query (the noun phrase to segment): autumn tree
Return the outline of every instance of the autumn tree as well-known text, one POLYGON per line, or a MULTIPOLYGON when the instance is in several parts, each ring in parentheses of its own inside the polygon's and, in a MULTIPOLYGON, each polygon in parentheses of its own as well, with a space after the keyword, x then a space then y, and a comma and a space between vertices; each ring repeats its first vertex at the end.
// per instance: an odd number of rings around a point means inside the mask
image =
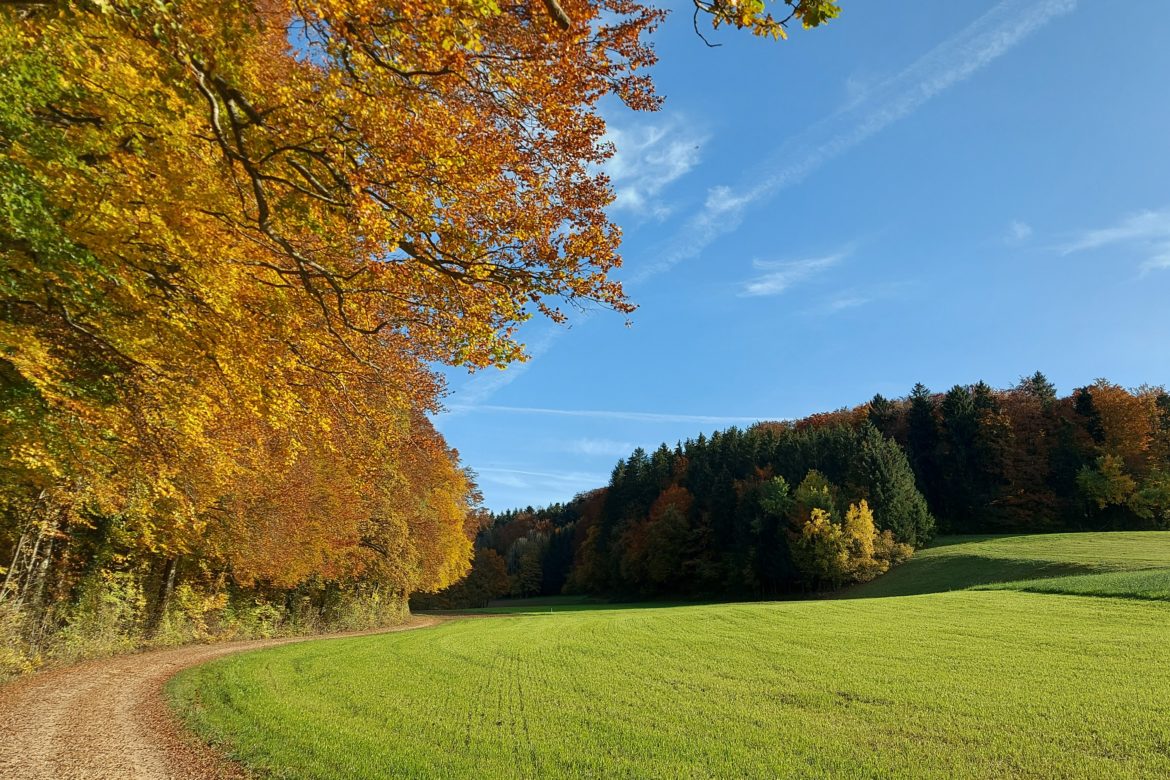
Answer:
POLYGON ((1095 418, 1099 431, 1099 445, 1102 451, 1121 459, 1127 468, 1138 472, 1145 468, 1155 437, 1158 420, 1156 391, 1145 388, 1132 392, 1106 380, 1100 379, 1087 389, 1091 395, 1095 418))
POLYGON ((1163 530, 1170 530, 1170 468, 1165 467, 1161 470, 1154 471, 1146 475, 1129 498, 1129 508, 1150 527, 1163 530))
POLYGON ((762 0, 693 0, 697 32, 699 14, 707 15, 713 28, 717 29, 724 25, 750 30, 754 35, 776 39, 785 39, 788 35, 787 29, 790 22, 796 21, 805 29, 816 27, 837 17, 841 11, 838 3, 831 0, 784 0, 783 5, 787 7, 778 15, 774 15, 772 9, 781 4, 762 0))
POLYGON ((820 510, 830 517, 838 511, 838 488, 830 482, 824 474, 815 469, 810 469, 797 487, 793 494, 791 505, 792 516, 802 520, 810 516, 814 510, 820 510))
POLYGON ((884 573, 892 566, 910 557, 911 546, 896 542, 889 531, 879 533, 874 523, 874 517, 865 499, 850 505, 843 518, 838 521, 828 510, 813 507, 806 520, 797 520, 798 526, 793 535, 793 559, 808 584, 815 586, 822 585, 837 588, 846 583, 867 582, 884 573))
POLYGON ((1086 499, 1099 510, 1105 510, 1114 507, 1127 506, 1137 487, 1137 483, 1126 471, 1123 459, 1115 455, 1103 455, 1098 457, 1094 466, 1084 466, 1077 476, 1077 483, 1086 499))
POLYGON ((476 550, 470 570, 466 577, 443 591, 432 594, 424 593, 414 594, 410 601, 412 609, 460 609, 486 607, 491 600, 508 595, 511 585, 504 559, 491 548, 480 547, 476 550))
POLYGON ((679 584, 685 576, 684 562, 690 553, 690 514, 694 499, 686 488, 672 484, 662 492, 651 507, 648 520, 645 560, 646 575, 655 588, 668 591, 679 584))
POLYGON ((826 585, 831 588, 837 588, 847 579, 849 567, 848 547, 841 524, 834 522, 830 512, 815 506, 793 535, 793 558, 799 571, 810 586, 815 587, 826 585))
MULTIPOLYGON (((644 37, 665 13, 627 0, 459 0, 441 5, 363 0, 179 0, 51 0, 0 7, 0 513, 0 552, 10 563, 1 597, 34 608, 73 597, 85 572, 116 566, 159 617, 184 576, 264 593, 385 591, 396 597, 444 588, 465 575, 477 526, 474 484, 426 418, 443 394, 435 363, 480 368, 523 359, 515 328, 537 314, 562 322, 569 305, 633 310, 613 275, 621 233, 605 214, 613 191, 599 167, 613 152, 596 105, 610 96, 639 111, 659 105, 644 70, 655 58, 644 37)), ((839 13, 830 0, 789 0, 774 17, 762 3, 695 3, 714 23, 781 38, 788 22, 814 28, 839 13)), ((550 531, 514 571, 525 592, 564 580, 569 535, 550 531), (556 577, 546 564, 553 548, 560 557, 556 577)), ((671 472, 674 460, 656 455, 649 470, 671 472)))

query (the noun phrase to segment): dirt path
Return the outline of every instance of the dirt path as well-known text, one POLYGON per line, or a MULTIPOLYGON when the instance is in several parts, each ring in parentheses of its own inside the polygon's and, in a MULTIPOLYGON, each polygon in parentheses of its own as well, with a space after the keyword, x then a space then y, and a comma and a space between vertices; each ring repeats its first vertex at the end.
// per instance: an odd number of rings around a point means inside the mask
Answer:
MULTIPOLYGON (((162 697, 163 684, 178 671, 228 654, 311 639, 306 637, 193 646, 96 661, 31 676, 0 689, 0 778, 60 780, 217 780, 244 777, 238 768, 221 760, 213 751, 186 734, 162 697)), ((402 631, 434 625, 443 618, 419 617, 386 631, 402 631)))

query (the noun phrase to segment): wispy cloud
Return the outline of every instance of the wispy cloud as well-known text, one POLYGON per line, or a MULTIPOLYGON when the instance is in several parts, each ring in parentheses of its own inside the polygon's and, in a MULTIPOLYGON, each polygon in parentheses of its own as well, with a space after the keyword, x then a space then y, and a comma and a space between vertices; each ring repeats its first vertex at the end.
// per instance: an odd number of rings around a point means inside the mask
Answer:
POLYGON ((806 178, 810 173, 908 115, 933 98, 964 81, 1016 47, 1037 30, 1076 8, 1077 0, 1004 0, 955 36, 947 40, 892 77, 866 88, 854 86, 855 95, 843 108, 808 128, 779 147, 770 166, 764 165, 765 175, 736 188, 723 185, 710 189, 705 211, 692 219, 673 241, 657 252, 658 259, 633 277, 634 282, 644 281, 702 253, 717 237, 737 229, 747 208, 806 178))
POLYGON ((1113 225, 1102 228, 1087 230, 1061 248, 1062 255, 1113 247, 1122 247, 1145 258, 1141 265, 1142 272, 1170 269, 1170 207, 1159 211, 1145 211, 1126 216, 1113 225))
POLYGON ((498 467, 482 467, 475 470, 481 480, 510 484, 516 482, 528 483, 533 480, 550 481, 579 485, 597 485, 604 484, 608 479, 608 475, 600 473, 592 473, 575 471, 571 472, 560 472, 498 467))
POLYGON ((569 442, 566 450, 571 453, 588 456, 622 457, 630 452, 636 447, 632 442, 597 438, 581 438, 569 442))
POLYGON ((745 416, 725 416, 605 410, 560 409, 537 407, 521 407, 484 404, 472 405, 459 404, 450 406, 452 410, 460 410, 466 412, 484 412, 588 418, 654 423, 679 423, 724 424, 730 425, 741 424, 750 424, 763 420, 771 421, 785 419, 781 416, 771 415, 745 416))
POLYGON ((821 309, 822 313, 831 314, 846 310, 863 306, 877 299, 873 296, 853 292, 837 294, 828 299, 821 309))
POLYGON ((548 471, 522 468, 500 467, 482 467, 477 470, 478 481, 482 484, 493 486, 497 493, 513 492, 521 503, 540 505, 566 499, 578 493, 605 485, 609 478, 609 474, 577 471, 548 471))
POLYGON ((792 261, 769 261, 753 260, 753 269, 764 272, 745 284, 740 295, 748 297, 771 296, 782 293, 793 286, 816 276, 839 263, 847 254, 843 252, 826 256, 792 261))
POLYGON ((805 314, 816 316, 829 316, 893 299, 903 298, 917 286, 913 281, 895 281, 871 284, 863 287, 856 287, 839 290, 821 299, 810 308, 806 310, 805 314))
POLYGON ((1033 228, 1028 223, 1018 220, 1013 220, 1009 225, 1006 234, 1006 241, 1010 244, 1020 244, 1026 242, 1033 234, 1033 228))
MULTIPOLYGON (((820 166, 851 149, 1001 57, 1051 21, 1076 9, 1077 0, 1004 0, 959 33, 936 47, 895 76, 871 83, 856 77, 850 82, 847 105, 783 144, 764 167, 765 175, 737 187, 719 185, 709 188, 703 210, 675 232, 675 239, 655 251, 656 260, 630 275, 628 284, 635 285, 667 271, 684 261, 698 256, 719 237, 738 228, 748 208, 803 180, 820 166)), ((636 204, 653 204, 665 185, 662 173, 672 182, 696 165, 705 137, 672 121, 666 124, 669 132, 610 128, 611 140, 621 141, 626 150, 619 149, 607 167, 620 202, 614 205, 636 211, 636 204), (646 141, 657 137, 656 143, 674 151, 649 153, 655 145, 646 141), (686 153, 688 142, 693 156, 686 153)), ((522 375, 528 366, 522 363, 496 375, 481 374, 458 391, 462 404, 450 407, 451 412, 467 411, 522 375)), ((546 352, 565 330, 553 328, 542 341, 530 345, 529 354, 534 359, 546 352)), ((663 214, 664 204, 643 206, 647 213, 663 214)))
POLYGON ((704 213, 712 217, 716 217, 722 215, 738 213, 753 200, 752 193, 737 193, 731 187, 720 185, 709 188, 704 205, 704 213))
POLYGON ((708 137, 680 117, 675 116, 660 122, 621 127, 611 123, 607 131, 605 140, 613 144, 616 153, 603 167, 615 187, 614 209, 662 219, 669 215, 671 209, 659 196, 667 186, 687 173, 699 162, 701 147, 708 137))
POLYGON ((443 416, 449 418, 464 412, 489 398, 524 374, 533 360, 548 352, 567 329, 561 326, 552 325, 526 344, 530 362, 513 364, 504 370, 488 368, 474 375, 458 388, 456 395, 460 400, 460 404, 448 406, 443 416))

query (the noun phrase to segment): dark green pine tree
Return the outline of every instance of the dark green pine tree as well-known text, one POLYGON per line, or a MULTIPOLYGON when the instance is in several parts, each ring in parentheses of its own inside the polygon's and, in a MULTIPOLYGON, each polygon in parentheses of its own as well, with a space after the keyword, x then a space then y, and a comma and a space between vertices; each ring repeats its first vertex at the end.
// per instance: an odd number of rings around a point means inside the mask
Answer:
POLYGON ((1018 388, 1028 394, 1041 401, 1042 405, 1049 406, 1057 400, 1057 389, 1042 372, 1037 371, 1032 376, 1021 378, 1018 388))
POLYGON ((1155 430, 1155 440, 1157 444, 1154 449, 1155 457, 1163 457, 1159 464, 1163 470, 1170 471, 1170 394, 1162 391, 1156 395, 1155 404, 1157 424, 1155 430))
POLYGON ((907 430, 906 451, 919 488, 932 510, 937 511, 942 502, 943 491, 938 460, 940 440, 934 397, 925 385, 917 383, 910 394, 907 416, 907 430))
POLYGON ((945 396, 940 406, 941 421, 939 463, 942 486, 942 503, 938 510, 948 532, 972 532, 978 514, 976 445, 979 428, 979 415, 972 394, 967 388, 956 385, 945 396))
POLYGON ((972 402, 979 413, 982 414, 999 410, 999 404, 994 391, 985 381, 978 381, 971 389, 972 402))
POLYGON ((1159 425, 1162 430, 1170 430, 1170 394, 1164 391, 1160 391, 1155 400, 1155 405, 1158 413, 1159 425))
POLYGON ((894 403, 887 399, 879 393, 874 396, 869 405, 868 416, 868 421, 872 424, 884 435, 893 438, 897 420, 897 409, 894 403))
POLYGON ((927 503, 917 486, 905 452, 896 442, 883 436, 874 426, 868 424, 861 430, 854 480, 865 486, 873 504, 875 524, 881 530, 890 530, 898 540, 916 546, 922 545, 931 539, 935 531, 935 520, 928 508, 927 503))
POLYGON ((988 531, 995 506, 1007 484, 1006 473, 1007 453, 1012 444, 1012 432, 1010 420, 1004 416, 999 396, 989 385, 982 381, 971 387, 971 396, 977 419, 977 425, 971 458, 974 514, 969 532, 982 533, 988 531))
POLYGON ((1092 395, 1091 389, 1087 387, 1076 389, 1074 396, 1074 410, 1081 419, 1085 429, 1096 444, 1103 444, 1105 437, 1104 426, 1092 395))

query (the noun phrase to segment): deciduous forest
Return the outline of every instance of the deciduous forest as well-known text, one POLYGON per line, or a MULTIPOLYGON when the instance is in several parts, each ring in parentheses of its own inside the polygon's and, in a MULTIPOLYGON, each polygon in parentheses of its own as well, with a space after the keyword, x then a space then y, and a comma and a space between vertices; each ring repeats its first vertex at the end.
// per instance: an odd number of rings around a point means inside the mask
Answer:
POLYGON ((1161 388, 1126 389, 1102 379, 1063 398, 1039 371, 1006 391, 980 383, 936 394, 919 384, 903 399, 876 397, 860 406, 788 422, 762 422, 746 430, 729 429, 647 453, 639 449, 616 465, 609 484, 562 505, 500 513, 477 536, 474 569, 466 581, 419 603, 475 607, 497 597, 584 593, 612 596, 760 597, 830 588, 870 579, 902 561, 936 534, 1032 533, 1058 531, 1170 529, 1170 396, 1161 388))
MULTIPOLYGON (((476 486, 426 416, 440 409, 444 387, 435 366, 502 367, 524 357, 515 327, 536 315, 563 322, 567 305, 633 310, 611 273, 619 264, 620 231, 604 212, 613 192, 598 166, 614 153, 595 105, 607 95, 639 111, 659 104, 645 70, 655 56, 643 38, 665 12, 625 0, 449 3, 65 0, 6 4, 0 11, 0 646, 3 672, 153 643, 378 624, 402 613, 407 594, 447 587, 466 573, 478 520, 476 486)), ((828 0, 804 0, 775 20, 761 4, 695 3, 695 17, 779 39, 789 21, 815 27, 838 12, 828 0)))

